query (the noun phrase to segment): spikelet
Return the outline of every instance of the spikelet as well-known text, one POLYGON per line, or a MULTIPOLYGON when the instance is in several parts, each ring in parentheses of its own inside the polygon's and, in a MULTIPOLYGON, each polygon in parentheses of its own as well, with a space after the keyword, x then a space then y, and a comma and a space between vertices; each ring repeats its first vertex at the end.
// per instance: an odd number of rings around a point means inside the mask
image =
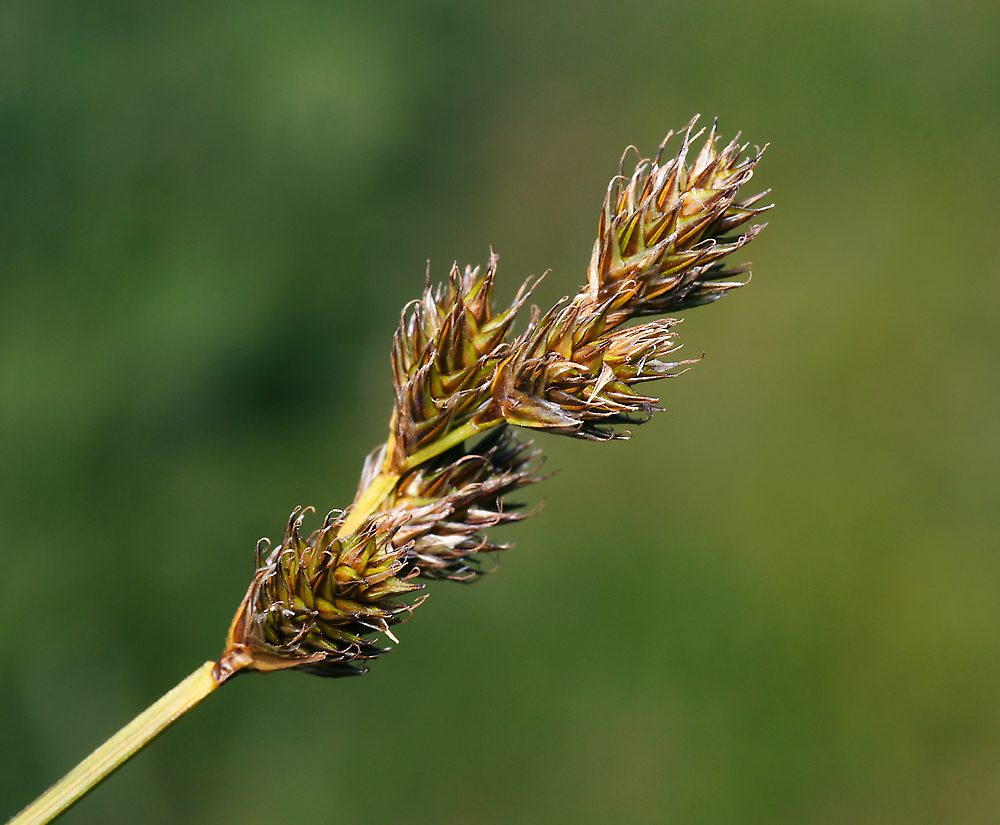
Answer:
POLYGON ((533 513, 521 511, 521 506, 504 501, 504 495, 540 480, 536 474, 538 453, 530 442, 519 442, 509 430, 500 426, 486 434, 468 451, 458 448, 446 452, 404 476, 383 509, 401 525, 392 540, 398 545, 406 545, 405 555, 407 568, 423 578, 471 581, 483 572, 482 563, 485 554, 509 547, 489 540, 482 531, 496 526, 521 520, 533 513))
POLYGON ((479 415, 482 422, 499 416, 509 423, 595 440, 628 436, 614 425, 648 420, 658 400, 638 392, 633 385, 677 375, 692 361, 667 359, 679 346, 671 329, 678 321, 667 318, 624 329, 620 326, 633 318, 664 313, 713 301, 744 282, 721 280, 748 271, 747 267, 724 269, 721 259, 749 242, 762 227, 754 225, 734 239, 724 236, 769 207, 752 208, 765 192, 737 202, 738 189, 750 179, 762 152, 745 159, 737 139, 718 152, 714 126, 690 167, 686 160, 692 144, 703 132, 692 135, 695 119, 689 124, 676 157, 659 165, 669 134, 655 160, 641 160, 627 182, 622 174, 609 185, 585 288, 571 301, 564 301, 538 320, 512 345, 512 353, 500 364, 492 388, 494 402, 479 415))
POLYGON ((365 662, 387 651, 370 638, 377 632, 396 640, 389 627, 405 619, 414 605, 397 601, 399 597, 421 588, 401 578, 412 544, 393 543, 397 526, 390 518, 374 516, 350 536, 337 537, 343 514, 331 511, 320 528, 305 541, 300 534, 304 513, 297 508, 289 519, 282 542, 273 551, 265 538, 257 546, 257 572, 231 628, 227 647, 250 659, 250 669, 266 671, 296 667, 324 676, 350 675, 366 671, 365 662))
POLYGON ((763 226, 751 226, 736 237, 728 234, 771 207, 754 207, 768 192, 737 200, 738 189, 749 181, 764 150, 744 158, 747 145, 740 145, 737 138, 718 151, 715 123, 692 164, 686 162, 693 143, 705 130, 692 134, 697 116, 687 127, 677 154, 661 165, 661 158, 672 133, 668 134, 654 160, 641 160, 628 180, 622 174, 611 180, 600 219, 598 235, 589 267, 585 301, 598 306, 626 288, 636 293, 609 315, 613 326, 631 317, 662 314, 714 301, 743 282, 725 280, 746 273, 747 267, 725 268, 720 260, 752 240, 763 226))
POLYGON ((528 296, 527 284, 508 308, 498 314, 493 313, 492 296, 498 257, 492 253, 486 272, 466 267, 464 273, 453 267, 447 284, 433 289, 429 283, 421 300, 412 302, 403 310, 400 327, 395 334, 391 358, 396 398, 391 427, 394 436, 395 454, 388 457, 397 464, 446 433, 476 416, 488 402, 490 382, 498 364, 508 350, 506 339, 517 312, 528 296))
POLYGON ((616 301, 609 301, 604 308, 587 319, 587 306, 576 302, 554 308, 543 320, 535 321, 514 347, 514 354, 500 366, 493 387, 495 413, 510 423, 593 440, 628 436, 615 430, 613 424, 640 423, 650 417, 658 400, 635 391, 632 385, 680 374, 680 368, 692 361, 663 360, 680 348, 671 329, 677 322, 671 318, 604 332, 606 314, 616 301))

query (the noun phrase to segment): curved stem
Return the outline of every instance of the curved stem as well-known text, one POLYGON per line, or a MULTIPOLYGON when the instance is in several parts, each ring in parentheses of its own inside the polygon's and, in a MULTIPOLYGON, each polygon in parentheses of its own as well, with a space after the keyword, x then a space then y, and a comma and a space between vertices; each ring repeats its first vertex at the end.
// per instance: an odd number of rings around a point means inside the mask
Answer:
POLYGON ((114 735, 41 796, 10 821, 7 825, 42 825, 49 822, 89 792, 186 712, 216 689, 221 684, 212 676, 216 662, 208 661, 114 735))

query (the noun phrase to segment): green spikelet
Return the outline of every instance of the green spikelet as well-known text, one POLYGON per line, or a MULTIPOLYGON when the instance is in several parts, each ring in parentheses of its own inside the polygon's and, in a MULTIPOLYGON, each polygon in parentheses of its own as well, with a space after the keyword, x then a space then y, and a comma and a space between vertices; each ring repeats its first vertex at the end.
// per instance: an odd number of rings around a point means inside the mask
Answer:
POLYGON ((230 630, 229 647, 250 657, 252 670, 265 671, 296 667, 325 676, 349 675, 366 671, 364 662, 386 651, 371 640, 372 634, 381 633, 395 639, 389 627, 405 619, 414 605, 398 602, 397 598, 420 588, 400 577, 412 544, 392 542, 398 525, 385 516, 375 516, 348 537, 337 537, 343 514, 330 512, 321 528, 305 540, 299 535, 304 513, 297 508, 292 512, 281 544, 272 550, 266 539, 257 544, 257 572, 230 630))

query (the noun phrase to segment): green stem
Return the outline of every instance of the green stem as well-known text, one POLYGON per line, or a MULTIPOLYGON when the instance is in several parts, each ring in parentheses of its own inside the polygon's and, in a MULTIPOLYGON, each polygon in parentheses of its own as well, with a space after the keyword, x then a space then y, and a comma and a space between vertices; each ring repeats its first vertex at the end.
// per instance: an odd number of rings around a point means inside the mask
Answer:
MULTIPOLYGON (((453 430, 427 447, 414 453, 408 457, 399 472, 392 472, 384 469, 374 478, 348 515, 339 530, 338 535, 343 536, 350 535, 368 519, 380 506, 392 491, 403 474, 479 433, 504 423, 502 418, 479 426, 471 421, 453 430)), ((387 452, 387 461, 392 452, 390 448, 387 452)))
POLYGON ((473 421, 469 421, 465 424, 451 431, 445 436, 423 449, 416 452, 407 458, 404 467, 404 472, 410 470, 481 432, 504 423, 504 419, 500 418, 482 425, 478 425, 473 421))
POLYGON ((372 481, 347 516, 338 531, 338 535, 347 536, 354 532, 378 507, 395 487, 400 475, 382 470, 372 481))
POLYGON ((81 798, 134 755, 182 715, 220 686, 213 675, 214 662, 207 662, 198 669, 103 744, 62 779, 10 821, 7 825, 42 825, 49 822, 81 798))

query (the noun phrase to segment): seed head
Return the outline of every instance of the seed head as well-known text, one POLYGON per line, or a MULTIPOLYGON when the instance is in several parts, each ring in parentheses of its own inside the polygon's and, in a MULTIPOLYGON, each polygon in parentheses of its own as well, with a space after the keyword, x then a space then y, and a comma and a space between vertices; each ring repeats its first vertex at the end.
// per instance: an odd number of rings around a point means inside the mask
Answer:
POLYGON ((220 680, 243 668, 263 671, 295 667, 328 676, 363 672, 366 662, 385 651, 375 640, 377 633, 396 641, 391 629, 422 601, 401 599, 420 589, 415 578, 469 581, 482 574, 484 554, 505 548, 483 532, 530 515, 504 499, 509 493, 537 481, 538 454, 530 442, 517 441, 509 424, 592 440, 626 437, 619 425, 647 420, 658 400, 639 391, 639 385, 680 374, 691 361, 677 359, 676 319, 626 322, 712 302, 744 282, 730 279, 748 271, 745 265, 726 270, 721 260, 753 239, 761 227, 754 225, 730 235, 767 208, 754 206, 766 192, 739 200, 739 189, 750 179, 762 152, 747 156, 737 139, 718 150, 714 125, 693 161, 687 159, 697 135, 691 121, 675 156, 661 164, 668 137, 653 160, 640 160, 631 176, 617 175, 608 188, 585 287, 543 314, 533 307, 527 329, 514 336, 513 321, 531 292, 526 282, 508 308, 495 313, 492 298, 498 258, 492 253, 486 270, 453 267, 447 281, 404 308, 390 356, 396 396, 388 441, 368 456, 354 504, 348 514, 333 512, 307 540, 301 538, 302 511, 292 513, 281 544, 273 550, 265 540, 258 546, 256 575, 231 627, 227 650, 216 666, 220 680))
POLYGON ((434 289, 428 284, 421 300, 411 302, 403 311, 400 326, 395 335, 391 357, 396 399, 391 428, 395 437, 394 454, 388 458, 399 465, 407 457, 473 417, 489 402, 489 386, 497 366, 509 348, 506 339, 518 310, 529 295, 524 287, 509 307, 498 314, 494 313, 492 295, 498 258, 492 253, 486 272, 466 267, 464 274, 454 265, 447 283, 434 289))

